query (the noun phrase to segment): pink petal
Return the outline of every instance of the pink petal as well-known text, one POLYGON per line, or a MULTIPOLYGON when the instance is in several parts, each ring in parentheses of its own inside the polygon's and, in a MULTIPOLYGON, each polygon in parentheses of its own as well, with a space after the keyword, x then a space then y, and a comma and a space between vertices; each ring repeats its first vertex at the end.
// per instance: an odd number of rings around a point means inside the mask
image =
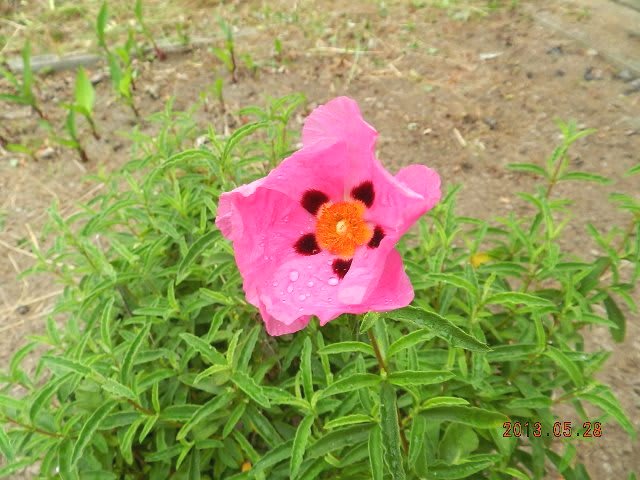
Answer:
POLYGON ((403 168, 396 174, 396 179, 403 183, 409 188, 424 198, 426 209, 429 210, 435 206, 439 201, 441 197, 441 180, 438 174, 433 170, 423 165, 414 164, 403 168))
POLYGON ((293 323, 288 325, 281 322, 269 314, 262 305, 259 309, 264 322, 268 334, 272 336, 278 336, 293 333, 306 327, 310 320, 310 316, 304 316, 297 319, 293 323))
POLYGON ((350 149, 363 151, 372 152, 378 134, 374 128, 363 120, 358 104, 353 99, 342 96, 334 99, 316 108, 305 121, 302 136, 302 142, 305 147, 317 142, 328 142, 343 141, 350 145, 350 149))

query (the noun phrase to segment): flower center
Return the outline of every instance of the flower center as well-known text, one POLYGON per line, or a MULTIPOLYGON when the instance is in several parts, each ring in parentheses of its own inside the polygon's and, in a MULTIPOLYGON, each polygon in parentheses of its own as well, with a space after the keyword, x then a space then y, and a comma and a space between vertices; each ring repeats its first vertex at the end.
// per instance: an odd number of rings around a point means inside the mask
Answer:
POLYGON ((357 200, 334 203, 336 204, 327 203, 321 206, 317 213, 316 236, 317 242, 320 247, 339 257, 347 259, 352 258, 357 247, 367 244, 372 238, 374 233, 372 228, 365 222, 364 215, 366 208, 363 202, 357 200))

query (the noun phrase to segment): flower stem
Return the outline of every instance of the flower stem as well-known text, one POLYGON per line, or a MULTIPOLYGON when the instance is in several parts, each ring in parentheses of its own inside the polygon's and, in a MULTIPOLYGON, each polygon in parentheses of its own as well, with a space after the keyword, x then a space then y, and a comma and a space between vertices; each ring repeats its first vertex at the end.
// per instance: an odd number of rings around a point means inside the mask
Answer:
MULTIPOLYGON (((385 374, 390 373, 388 367, 382 354, 377 340, 374 334, 372 329, 369 329, 367 333, 370 341, 373 347, 374 351, 380 370, 385 372, 385 374)), ((405 453, 408 453, 408 442, 404 431, 402 425, 402 419, 400 409, 396 407, 397 410, 398 428, 403 449, 405 453)))
POLYGON ((386 373, 389 373, 387 366, 380 350, 378 342, 373 333, 372 329, 368 329, 368 335, 369 339, 373 347, 375 355, 377 359, 380 369, 386 373))

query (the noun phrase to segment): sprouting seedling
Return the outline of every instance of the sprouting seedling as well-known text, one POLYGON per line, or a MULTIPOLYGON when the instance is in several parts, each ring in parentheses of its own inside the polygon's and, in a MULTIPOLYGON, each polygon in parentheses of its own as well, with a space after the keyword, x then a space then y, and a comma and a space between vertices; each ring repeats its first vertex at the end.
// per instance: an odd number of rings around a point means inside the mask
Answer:
POLYGON ((131 108, 136 118, 140 117, 139 113, 135 105, 133 97, 133 91, 135 90, 134 75, 130 52, 135 45, 135 41, 130 30, 128 39, 124 47, 119 47, 112 51, 106 43, 105 34, 105 30, 108 17, 108 7, 106 2, 104 2, 98 14, 96 22, 96 28, 97 40, 99 47, 103 49, 108 62, 109 69, 113 87, 120 99, 131 108))
POLYGON ((258 66, 254 61, 252 56, 248 53, 241 54, 241 58, 245 66, 252 76, 252 77, 256 77, 258 70, 258 66))
POLYGON ((219 20, 219 24, 223 32, 225 39, 225 44, 224 48, 220 48, 216 47, 212 48, 212 51, 216 56, 224 65, 231 74, 233 83, 237 83, 237 66, 233 34, 231 26, 221 18, 219 20))
POLYGON ((158 46, 151 32, 146 25, 144 21, 143 15, 142 4, 142 0, 136 0, 135 6, 134 10, 136 19, 144 36, 151 44, 154 50, 155 54, 158 59, 162 61, 166 59, 167 57, 166 53, 158 46))
POLYGON ((105 34, 106 26, 108 18, 108 6, 106 0, 102 5, 98 14, 96 21, 96 30, 97 40, 98 46, 104 50, 107 55, 110 53, 109 48, 106 42, 105 34))
POLYGON ((223 89, 224 83, 222 78, 218 78, 214 83, 212 89, 216 98, 219 102, 222 113, 226 113, 226 107, 224 99, 223 89))
POLYGON ((28 41, 22 49, 23 72, 21 80, 14 74, 6 63, 0 66, 0 73, 13 87, 15 93, 9 94, 0 94, 0 100, 30 106, 33 111, 43 120, 47 120, 46 116, 39 106, 37 99, 34 92, 34 79, 31 67, 31 49, 30 44, 28 41))
POLYGON ((204 104, 205 111, 208 113, 211 107, 212 100, 209 98, 212 97, 219 103, 221 112, 223 115, 226 111, 226 106, 224 101, 223 92, 223 82, 222 78, 217 78, 213 84, 207 87, 207 89, 200 94, 202 100, 204 104))
POLYGON ((87 163, 89 160, 87 153, 81 143, 78 135, 76 119, 76 110, 73 105, 67 105, 68 111, 64 127, 70 138, 58 138, 57 141, 63 145, 76 150, 80 157, 83 163, 87 163))
POLYGON ((93 110, 95 102, 95 91, 91 82, 86 72, 82 67, 77 71, 75 87, 75 101, 72 107, 76 112, 81 114, 87 121, 91 129, 92 134, 95 139, 99 141, 100 137, 97 131, 94 119, 93 110))
POLYGON ((276 37, 274 40, 274 55, 276 60, 279 61, 282 59, 283 50, 282 43, 280 39, 276 37))

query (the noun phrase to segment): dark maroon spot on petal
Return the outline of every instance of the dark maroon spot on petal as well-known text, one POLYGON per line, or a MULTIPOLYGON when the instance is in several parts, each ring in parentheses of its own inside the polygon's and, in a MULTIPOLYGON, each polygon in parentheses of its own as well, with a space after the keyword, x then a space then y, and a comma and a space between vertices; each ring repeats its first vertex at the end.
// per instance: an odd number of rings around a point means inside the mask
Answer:
POLYGON ((353 188, 351 192, 351 196, 355 199, 360 201, 364 203, 367 207, 371 207, 374 201, 375 197, 375 193, 372 181, 366 181, 353 188))
POLYGON ((373 236, 371 239, 368 244, 369 249, 370 248, 378 248, 382 240, 385 236, 384 230, 379 226, 375 226, 373 236))
POLYGON ((302 235, 295 244, 294 247, 297 253, 302 255, 306 255, 308 256, 318 254, 321 250, 317 243, 315 236, 313 233, 302 235))
POLYGON ((350 268, 352 263, 352 259, 347 260, 339 259, 334 259, 332 266, 333 271, 341 280, 346 275, 350 268))
POLYGON ((328 196, 322 192, 318 190, 307 190, 303 195, 301 202, 303 208, 313 215, 315 215, 322 205, 328 202, 329 200, 328 196))

